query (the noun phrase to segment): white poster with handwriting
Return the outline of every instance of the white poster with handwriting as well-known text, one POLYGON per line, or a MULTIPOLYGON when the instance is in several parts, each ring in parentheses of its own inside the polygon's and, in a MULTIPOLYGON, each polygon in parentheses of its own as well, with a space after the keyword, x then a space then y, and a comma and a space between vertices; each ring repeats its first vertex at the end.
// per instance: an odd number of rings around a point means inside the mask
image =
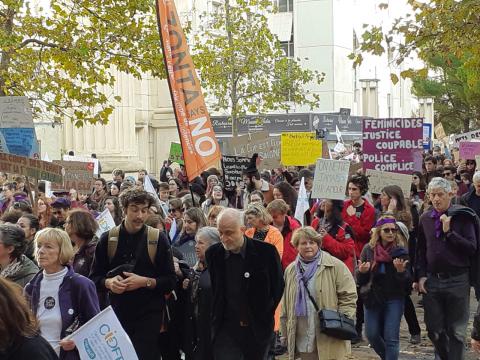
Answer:
POLYGON ((318 159, 316 164, 313 187, 312 190, 312 198, 345 200, 346 189, 350 166, 350 162, 342 160, 318 159))

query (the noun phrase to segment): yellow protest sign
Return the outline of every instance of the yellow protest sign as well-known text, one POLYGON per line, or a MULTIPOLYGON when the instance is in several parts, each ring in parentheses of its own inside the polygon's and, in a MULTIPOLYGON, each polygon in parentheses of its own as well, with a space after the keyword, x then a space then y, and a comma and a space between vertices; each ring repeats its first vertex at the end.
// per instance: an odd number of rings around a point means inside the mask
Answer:
POLYGON ((305 166, 316 163, 317 159, 322 158, 322 141, 317 140, 314 132, 294 132, 290 133, 282 133, 281 138, 281 163, 285 166, 305 166))

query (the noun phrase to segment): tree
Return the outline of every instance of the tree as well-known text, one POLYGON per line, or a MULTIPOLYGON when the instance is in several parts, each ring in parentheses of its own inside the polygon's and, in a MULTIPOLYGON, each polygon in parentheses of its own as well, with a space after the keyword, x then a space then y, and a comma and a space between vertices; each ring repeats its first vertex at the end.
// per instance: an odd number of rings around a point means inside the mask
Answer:
POLYGON ((33 104, 33 112, 36 117, 47 116, 58 122, 65 118, 71 118, 78 127, 86 123, 106 123, 113 110, 113 100, 121 101, 119 97, 114 98, 110 93, 116 79, 111 69, 116 69, 140 78, 142 73, 150 72, 155 76, 164 76, 164 67, 159 46, 159 38, 155 16, 154 0, 51 0, 49 9, 36 8, 30 1, 20 0, 1 0, 0 5, 0 96, 28 96, 33 104))
POLYGON ((217 111, 222 110, 226 111, 231 115, 233 137, 238 135, 238 119, 247 113, 259 114, 274 110, 289 110, 292 103, 308 105, 312 108, 318 105, 319 97, 305 89, 305 85, 311 82, 320 83, 323 79, 323 75, 316 71, 302 69, 298 60, 287 57, 283 51, 277 38, 268 28, 266 15, 275 11, 270 0, 237 0, 232 4, 229 0, 225 0, 216 13, 207 15, 212 25, 195 34, 192 48, 195 62, 200 71, 200 77, 207 94, 215 99, 213 108, 217 111))
POLYGON ((434 75, 427 77, 413 77, 413 89, 415 94, 420 97, 430 97, 434 99, 436 122, 441 122, 444 126, 446 132, 450 133, 469 132, 471 125, 479 125, 475 119, 480 119, 480 96, 472 91, 466 86, 465 75, 465 62, 454 57, 453 55, 445 58, 440 55, 436 55, 428 60, 429 67, 434 70, 434 75))
MULTIPOLYGON (((469 0, 460 1, 454 0, 431 0, 426 2, 414 0, 406 0, 412 10, 404 16, 396 19, 390 29, 366 25, 360 46, 360 51, 351 55, 355 66, 363 61, 362 53, 369 53, 379 55, 388 50, 393 55, 393 61, 397 66, 414 53, 424 62, 425 67, 421 69, 408 69, 398 74, 404 78, 409 77, 417 81, 416 90, 418 94, 432 94, 440 100, 438 108, 445 112, 440 116, 446 128, 454 129, 456 124, 447 122, 462 120, 464 129, 469 129, 470 124, 479 121, 480 71, 480 2, 469 0)), ((398 79, 398 75, 394 73, 391 77, 394 84, 398 79)), ((380 8, 386 8, 387 4, 380 4, 380 8)))

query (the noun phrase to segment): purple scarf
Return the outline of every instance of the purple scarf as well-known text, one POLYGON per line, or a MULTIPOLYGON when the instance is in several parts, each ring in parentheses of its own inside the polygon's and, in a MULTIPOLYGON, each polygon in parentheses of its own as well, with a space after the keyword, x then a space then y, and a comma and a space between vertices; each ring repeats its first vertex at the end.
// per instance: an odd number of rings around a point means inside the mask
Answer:
POLYGON ((307 316, 307 301, 308 297, 305 286, 314 275, 317 269, 320 256, 321 256, 321 250, 320 249, 312 260, 307 262, 299 255, 297 256, 296 265, 296 277, 298 290, 296 295, 295 312, 296 316, 307 316))
POLYGON ((436 238, 440 238, 442 230, 442 223, 440 219, 440 217, 445 213, 441 213, 433 209, 431 214, 431 218, 433 218, 435 222, 435 234, 436 238))

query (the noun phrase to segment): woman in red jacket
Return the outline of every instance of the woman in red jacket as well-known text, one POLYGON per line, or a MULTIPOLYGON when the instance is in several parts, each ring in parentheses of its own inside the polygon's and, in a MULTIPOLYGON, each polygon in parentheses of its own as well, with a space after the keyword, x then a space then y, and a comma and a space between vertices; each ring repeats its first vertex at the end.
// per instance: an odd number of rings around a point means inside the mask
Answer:
POLYGON ((312 227, 322 236, 322 249, 328 252, 333 256, 343 261, 348 268, 353 273, 355 266, 355 248, 352 227, 343 221, 342 217, 343 201, 326 199, 322 201, 317 211, 316 216, 312 222, 312 227))
POLYGON ((283 252, 281 260, 282 268, 285 270, 288 265, 296 259, 297 255, 297 251, 291 242, 292 235, 295 230, 301 227, 301 225, 297 219, 287 215, 289 207, 283 199, 276 199, 269 203, 267 207, 267 210, 270 214, 273 220, 272 225, 280 231, 283 237, 283 252))
POLYGON ((351 226, 355 235, 354 239, 355 245, 356 257, 359 258, 362 250, 366 243, 368 243, 370 239, 370 233, 375 221, 375 211, 373 206, 363 197, 368 191, 368 178, 363 175, 354 175, 349 179, 348 186, 348 194, 349 198, 344 203, 342 214, 343 220, 351 226))
MULTIPOLYGON (((370 233, 375 221, 375 209, 363 196, 368 192, 368 178, 364 175, 353 175, 348 182, 348 193, 349 199, 345 201, 342 213, 343 220, 352 227, 354 235, 355 251, 357 259, 359 259, 364 246, 370 241, 370 233)), ((352 344, 356 344, 362 340, 362 330, 364 319, 364 315, 363 302, 360 296, 357 301, 356 326, 358 337, 352 340, 352 344)))

